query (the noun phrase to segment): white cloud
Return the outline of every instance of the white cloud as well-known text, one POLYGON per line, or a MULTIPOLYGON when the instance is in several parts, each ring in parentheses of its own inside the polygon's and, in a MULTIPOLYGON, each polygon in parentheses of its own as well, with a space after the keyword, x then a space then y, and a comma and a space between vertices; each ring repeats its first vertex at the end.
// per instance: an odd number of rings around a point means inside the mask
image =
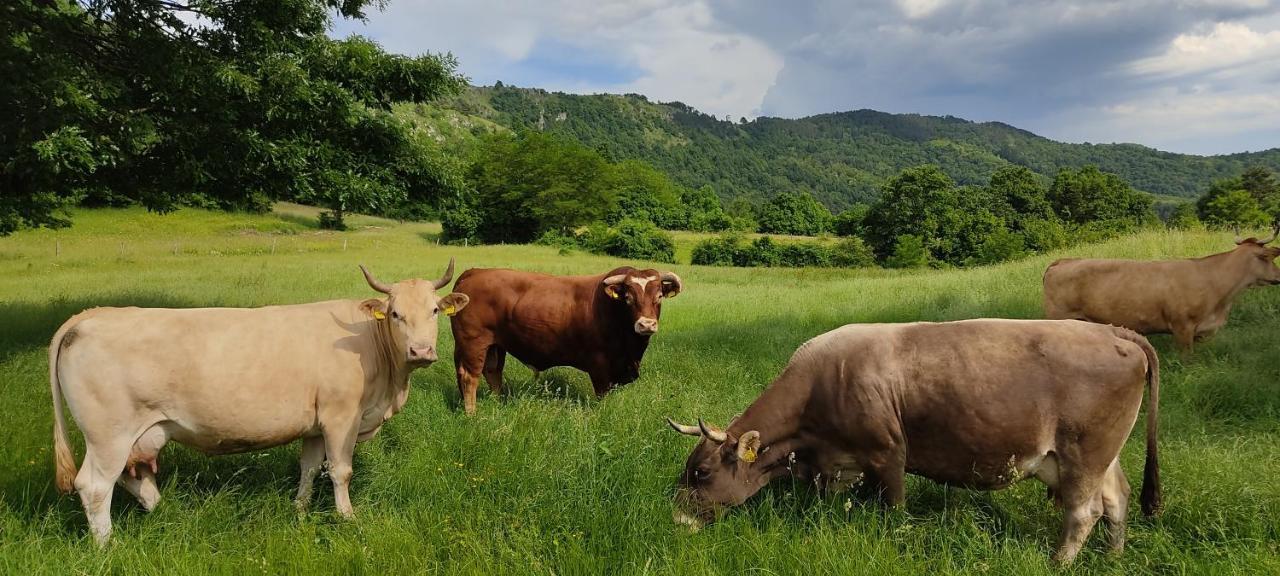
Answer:
POLYGON ((1243 24, 1227 22, 1218 22, 1205 34, 1185 33, 1175 37, 1164 52, 1156 56, 1139 60, 1132 64, 1132 69, 1139 74, 1176 76, 1217 71, 1244 65, 1256 65, 1264 67, 1280 67, 1280 30, 1258 32, 1243 24))
POLYGON ((385 13, 370 13, 368 26, 339 25, 337 34, 356 32, 373 37, 393 52, 412 53, 453 51, 459 58, 462 71, 483 84, 498 80, 521 80, 541 42, 572 47, 597 65, 604 61, 612 68, 627 71, 627 79, 601 78, 587 72, 578 77, 538 79, 535 83, 540 88, 582 92, 638 92, 659 100, 680 100, 715 115, 755 115, 782 65, 782 58, 759 40, 720 25, 704 1, 650 0, 620 1, 562 0, 534 4, 504 2, 500 0, 452 1, 429 3, 401 0, 391 3, 385 13))

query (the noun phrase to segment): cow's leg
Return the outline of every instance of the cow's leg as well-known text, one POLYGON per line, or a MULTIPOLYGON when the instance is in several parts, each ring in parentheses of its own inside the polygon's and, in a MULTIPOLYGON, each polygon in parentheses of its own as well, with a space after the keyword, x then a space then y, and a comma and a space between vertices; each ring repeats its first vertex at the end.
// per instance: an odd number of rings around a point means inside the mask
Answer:
POLYGON ((160 500, 160 495, 155 475, 158 470, 158 456, 170 437, 164 424, 157 424, 147 429, 134 443, 126 465, 127 469, 118 477, 117 482, 135 497, 147 512, 153 510, 160 500))
POLYGON ((100 546, 106 546, 111 532, 110 508, 114 486, 125 467, 129 456, 130 446, 127 440, 118 439, 114 442, 103 442, 86 439, 86 455, 74 483, 82 501, 95 542, 100 546))
POLYGON ((325 440, 323 436, 303 438, 300 460, 300 481, 295 500, 295 506, 300 513, 307 511, 312 495, 314 480, 324 460, 325 454, 325 440))
POLYGON ((503 389, 503 373, 505 364, 506 354, 505 350, 496 345, 489 346, 486 356, 483 372, 492 393, 496 395, 502 393, 503 389))
POLYGON ((478 380, 485 367, 485 360, 491 343, 474 341, 465 344, 460 340, 455 346, 455 361, 458 388, 464 412, 469 415, 474 414, 476 410, 476 393, 478 386, 478 380))
POLYGON ((595 395, 599 399, 606 395, 612 387, 611 379, 609 378, 607 370, 597 370, 589 373, 595 395))
POLYGON ((1103 499, 1100 488, 1100 478, 1077 478, 1063 479, 1058 486, 1060 500, 1064 509, 1063 527, 1059 547, 1054 556, 1055 560, 1062 564, 1068 564, 1074 561, 1104 509, 1103 499))
POLYGON ((353 473, 352 462, 358 429, 359 415, 354 413, 339 420, 332 425, 324 425, 324 450, 328 458, 329 472, 334 490, 336 510, 345 518, 351 518, 354 514, 349 495, 349 484, 353 473))
POLYGON ((1171 328, 1175 341, 1183 356, 1188 356, 1192 353, 1196 335, 1194 325, 1178 325, 1171 328))
POLYGON ((879 496, 883 504, 890 508, 903 506, 905 502, 905 455, 893 453, 873 461, 870 467, 879 483, 879 496))
POLYGON ((1118 458, 1112 462, 1103 481, 1101 491, 1101 497, 1103 505, 1103 518, 1107 526, 1110 546, 1113 553, 1123 552, 1126 535, 1126 520, 1130 491, 1130 486, 1124 474, 1118 458))

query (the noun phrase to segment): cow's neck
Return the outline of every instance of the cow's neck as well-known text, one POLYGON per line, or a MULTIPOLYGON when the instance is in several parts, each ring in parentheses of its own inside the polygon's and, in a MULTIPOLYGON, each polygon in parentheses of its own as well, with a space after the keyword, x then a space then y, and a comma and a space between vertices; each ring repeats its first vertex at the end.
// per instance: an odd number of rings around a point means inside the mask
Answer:
POLYGON ((402 396, 408 385, 409 375, 412 369, 407 362, 407 351, 398 346, 391 332, 391 323, 386 320, 375 321, 372 335, 377 356, 377 368, 381 377, 384 373, 387 378, 388 391, 393 393, 397 398, 402 396))
POLYGON ((1219 303, 1229 306, 1237 295, 1252 285, 1253 281, 1248 274, 1248 259, 1251 255, 1233 250, 1203 258, 1198 261, 1207 264, 1208 271, 1201 276, 1210 280, 1214 287, 1214 292, 1223 296, 1219 303), (1224 266, 1231 272, 1223 273, 1224 266))
POLYGON ((727 430, 729 435, 736 438, 751 430, 758 431, 761 436, 760 459, 757 465, 762 466, 773 476, 792 474, 806 475, 806 470, 811 467, 807 456, 813 451, 812 436, 805 428, 806 412, 813 383, 808 378, 788 370, 778 377, 743 414, 732 422, 727 430))

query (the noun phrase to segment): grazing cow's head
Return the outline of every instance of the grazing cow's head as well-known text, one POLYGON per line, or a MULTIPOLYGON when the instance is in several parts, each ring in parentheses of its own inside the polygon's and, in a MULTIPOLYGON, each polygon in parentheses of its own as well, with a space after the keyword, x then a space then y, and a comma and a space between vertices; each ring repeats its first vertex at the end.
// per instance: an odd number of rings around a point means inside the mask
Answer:
POLYGON ((679 433, 701 438, 687 460, 677 485, 675 521, 696 529, 715 520, 718 514, 727 507, 740 504, 753 495, 770 480, 768 469, 778 466, 776 455, 770 458, 774 465, 770 465, 761 458, 761 437, 758 431, 752 430, 735 437, 709 426, 699 419, 698 426, 682 425, 667 418, 667 423, 679 433))
POLYGON ((1255 238, 1236 239, 1237 248, 1233 252, 1246 255, 1245 261, 1247 273, 1253 280, 1253 285, 1267 285, 1280 284, 1280 267, 1276 266, 1274 261, 1280 254, 1280 248, 1268 247, 1267 244, 1273 241, 1280 230, 1280 224, 1273 228, 1271 237, 1264 240, 1259 240, 1255 238))
POLYGON ((378 281, 363 265, 359 266, 370 287, 388 296, 385 300, 373 300, 365 302, 366 311, 377 321, 387 323, 393 342, 393 348, 404 353, 407 364, 418 366, 427 365, 437 360, 438 314, 442 312, 451 316, 465 307, 469 302, 469 297, 461 293, 451 293, 441 299, 435 295, 435 291, 449 284, 452 278, 455 263, 452 258, 445 273, 440 279, 433 281, 414 279, 401 281, 390 285, 378 281))
POLYGON ((617 306, 625 306, 629 313, 635 333, 642 336, 649 336, 657 332, 661 309, 661 299, 675 296, 683 289, 679 276, 672 272, 660 272, 654 269, 638 270, 631 268, 624 268, 615 271, 603 280, 600 288, 605 296, 616 302, 617 306))

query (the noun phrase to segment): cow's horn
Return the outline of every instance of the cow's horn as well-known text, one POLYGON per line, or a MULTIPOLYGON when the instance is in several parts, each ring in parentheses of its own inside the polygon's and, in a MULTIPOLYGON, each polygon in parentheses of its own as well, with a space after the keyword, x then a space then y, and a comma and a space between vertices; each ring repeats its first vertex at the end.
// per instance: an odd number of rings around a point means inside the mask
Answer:
POLYGON ((698 421, 699 428, 703 436, 718 443, 724 443, 727 439, 727 435, 725 432, 716 430, 710 427, 700 418, 698 421))
POLYGON ((1276 223, 1273 227, 1271 236, 1267 239, 1258 241, 1259 245, 1264 245, 1269 243, 1276 239, 1278 233, 1280 233, 1280 223, 1276 223))
POLYGON ((660 279, 664 284, 669 282, 674 284, 674 290, 672 291, 672 295, 678 294, 683 288, 682 282, 679 276, 673 272, 666 271, 661 273, 660 279))
POLYGON ((387 294, 390 294, 391 290, 390 286, 386 285, 375 278, 372 274, 362 263, 359 267, 364 275, 364 276, 370 287, 376 291, 387 294))
POLYGON ((433 283, 433 287, 437 290, 446 286, 452 281, 454 270, 455 260, 452 256, 451 258, 444 275, 433 283))
POLYGON ((1241 237, 1240 232, 1240 228, 1239 224, 1233 225, 1234 239, 1234 243, 1238 245, 1244 243, 1245 239, 1241 237))
POLYGON ((615 285, 624 282, 626 278, 626 274, 618 274, 616 275, 610 276, 604 279, 603 284, 606 285, 615 285))
POLYGON ((701 436, 701 429, 697 426, 679 424, 668 417, 666 420, 667 424, 674 430, 682 434, 692 436, 701 436))

